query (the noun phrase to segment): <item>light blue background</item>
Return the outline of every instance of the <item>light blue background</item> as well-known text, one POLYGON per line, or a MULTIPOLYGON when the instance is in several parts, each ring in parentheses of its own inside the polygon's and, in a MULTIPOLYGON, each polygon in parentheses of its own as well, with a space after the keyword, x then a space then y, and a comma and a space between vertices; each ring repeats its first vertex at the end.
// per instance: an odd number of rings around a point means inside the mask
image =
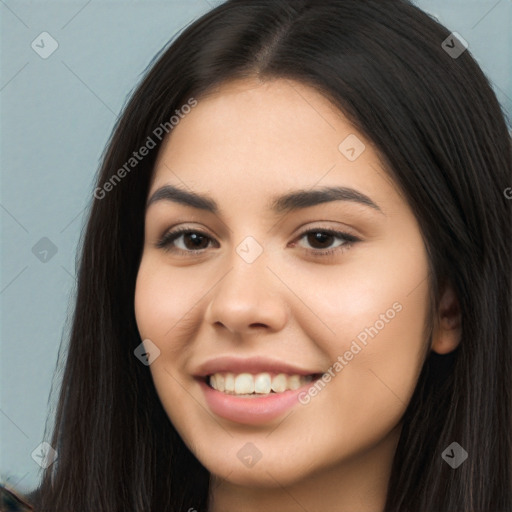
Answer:
MULTIPOLYGON (((53 399, 62 374, 54 374, 61 339, 66 341, 75 283, 75 253, 101 154, 122 106, 152 58, 179 30, 220 2, 212 0, 156 1, 23 1, 0 1, 1 51, 0 103, 1 111, 1 184, 0 211, 2 258, 0 282, 1 328, 0 480, 26 492, 37 486, 40 468, 31 457, 33 450, 42 442, 51 386, 54 379, 53 399), (48 59, 42 59, 31 47, 32 42, 43 31, 50 33, 60 46, 48 59), (58 252, 44 264, 33 254, 32 247, 43 237, 50 238, 58 252)), ((420 1, 416 4, 435 16, 451 30, 459 33, 468 41, 470 50, 492 82, 499 99, 508 112, 512 112, 512 0, 466 1, 420 1)))

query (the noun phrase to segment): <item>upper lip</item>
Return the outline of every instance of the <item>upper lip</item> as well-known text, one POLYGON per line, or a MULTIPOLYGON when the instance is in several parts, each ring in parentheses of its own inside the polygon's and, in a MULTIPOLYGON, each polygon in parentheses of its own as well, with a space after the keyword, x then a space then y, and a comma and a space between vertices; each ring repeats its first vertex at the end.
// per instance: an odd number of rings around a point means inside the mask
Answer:
POLYGON ((312 370, 296 365, 263 356, 258 356, 247 358, 243 358, 232 356, 221 356, 206 361, 198 366, 194 374, 197 377, 205 377, 217 373, 221 373, 228 372, 236 374, 245 373, 252 373, 254 374, 266 372, 271 372, 282 373, 290 375, 313 375, 321 372, 312 370))

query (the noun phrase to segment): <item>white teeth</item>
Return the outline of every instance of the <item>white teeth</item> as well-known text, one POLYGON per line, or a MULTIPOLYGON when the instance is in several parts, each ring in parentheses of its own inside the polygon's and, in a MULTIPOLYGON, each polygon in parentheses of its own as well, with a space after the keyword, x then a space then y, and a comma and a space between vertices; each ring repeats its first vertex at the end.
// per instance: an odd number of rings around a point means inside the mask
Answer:
POLYGON ((282 392, 286 390, 287 382, 287 376, 284 374, 279 374, 273 378, 271 387, 274 392, 282 392))
POLYGON ((215 389, 216 389, 223 392, 224 390, 225 392, 225 380, 224 375, 220 374, 216 374, 215 377, 215 389))
POLYGON ((235 379, 235 394, 249 394, 254 392, 254 380, 251 374, 247 373, 243 373, 238 375, 235 379))
POLYGON ((271 384, 272 378, 269 373, 260 373, 254 377, 254 389, 255 393, 261 394, 265 394, 270 393, 271 389, 271 384))
POLYGON ((293 390, 298 389, 302 385, 300 381, 300 377, 297 375, 293 375, 288 378, 288 386, 293 390))
POLYGON ((230 373, 217 373, 210 376, 209 379, 210 386, 219 391, 229 394, 243 395, 260 394, 279 393, 288 390, 295 390, 307 383, 311 382, 313 378, 311 375, 306 376, 300 375, 289 375, 282 373, 272 376, 268 371, 254 375, 247 373, 236 374, 230 373))
POLYGON ((234 375, 231 373, 227 373, 225 376, 225 381, 224 379, 225 387, 225 392, 229 392, 234 393, 235 389, 235 382, 234 375))

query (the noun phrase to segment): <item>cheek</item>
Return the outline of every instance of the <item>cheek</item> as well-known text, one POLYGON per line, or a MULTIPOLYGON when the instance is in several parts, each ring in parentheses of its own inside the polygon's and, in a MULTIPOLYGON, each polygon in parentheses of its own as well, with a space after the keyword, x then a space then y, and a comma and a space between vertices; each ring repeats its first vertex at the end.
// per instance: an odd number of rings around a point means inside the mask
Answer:
POLYGON ((195 310, 193 306, 198 300, 198 292, 190 281, 194 279, 188 272, 173 272, 161 262, 145 255, 142 260, 137 276, 134 301, 134 306, 137 326, 142 340, 149 339, 159 348, 160 354, 149 367, 157 394, 169 418, 175 425, 179 425, 182 414, 183 400, 177 400, 177 396, 183 398, 183 378, 177 375, 176 368, 181 367, 186 356, 187 339, 191 336, 187 326, 197 325, 197 319, 194 318, 195 310))
POLYGON ((179 344, 181 338, 185 335, 184 331, 188 331, 187 326, 191 327, 193 323, 197 323, 198 308, 194 307, 206 292, 205 278, 201 279, 189 269, 181 269, 175 271, 150 256, 142 260, 137 277, 136 284, 134 305, 137 324, 141 337, 154 339, 158 344, 158 340, 165 341, 173 340, 174 344, 179 344))
POLYGON ((415 243, 408 246, 401 244, 380 245, 378 252, 362 251, 339 267, 325 267, 315 274, 315 288, 321 287, 323 294, 306 294, 313 284, 306 275, 302 292, 310 309, 318 314, 320 321, 311 315, 296 317, 301 324, 301 328, 310 335, 328 356, 333 376, 332 383, 342 403, 352 410, 351 417, 365 423, 381 411, 381 418, 398 419, 409 401, 417 381, 424 359, 427 341, 425 334, 429 304, 428 261, 421 239, 410 237, 415 243))

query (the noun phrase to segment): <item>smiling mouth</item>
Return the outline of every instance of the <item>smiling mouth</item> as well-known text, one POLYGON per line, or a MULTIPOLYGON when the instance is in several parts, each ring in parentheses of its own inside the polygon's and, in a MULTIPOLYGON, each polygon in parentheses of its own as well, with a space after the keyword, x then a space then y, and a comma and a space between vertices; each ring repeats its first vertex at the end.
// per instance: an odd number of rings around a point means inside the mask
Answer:
POLYGON ((295 390, 320 378, 323 374, 299 375, 291 375, 283 373, 262 372, 257 374, 245 373, 236 374, 229 372, 219 372, 204 377, 203 381, 211 388, 228 395, 243 397, 260 397, 282 393, 291 390, 295 390))

